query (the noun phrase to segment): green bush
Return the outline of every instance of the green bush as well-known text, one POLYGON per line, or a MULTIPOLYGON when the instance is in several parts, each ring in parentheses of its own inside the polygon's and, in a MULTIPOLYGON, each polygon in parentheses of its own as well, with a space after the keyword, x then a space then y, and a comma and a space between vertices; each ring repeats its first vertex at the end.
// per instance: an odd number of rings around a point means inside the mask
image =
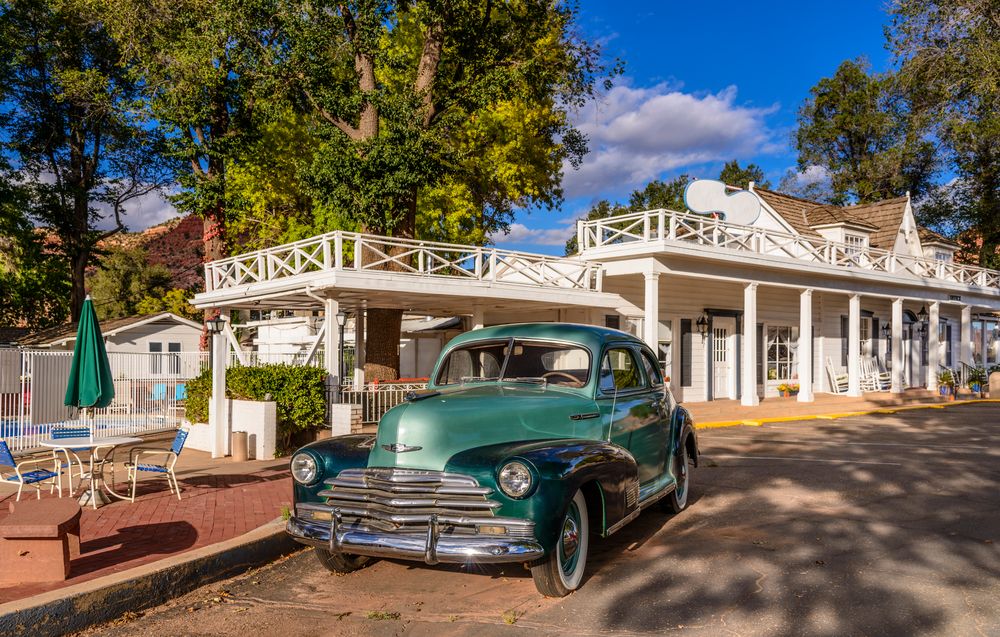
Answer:
MULTIPOLYGON (((227 369, 227 398, 261 401, 270 393, 270 400, 276 401, 278 452, 289 451, 292 437, 298 432, 319 428, 326 423, 326 371, 320 368, 279 364, 252 367, 234 366, 227 369)), ((193 422, 207 422, 211 390, 211 370, 205 370, 199 375, 187 383, 186 417, 193 422)))

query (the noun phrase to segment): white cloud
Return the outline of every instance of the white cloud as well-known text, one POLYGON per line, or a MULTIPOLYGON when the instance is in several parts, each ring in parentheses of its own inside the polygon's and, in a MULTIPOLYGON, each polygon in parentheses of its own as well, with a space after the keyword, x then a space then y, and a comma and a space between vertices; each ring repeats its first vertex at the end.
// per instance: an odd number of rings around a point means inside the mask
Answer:
MULTIPOLYGON (((178 211, 174 207, 164 196, 156 192, 152 192, 124 203, 124 212, 122 220, 129 231, 136 232, 164 222, 179 215, 178 211)), ((107 206, 97 206, 104 217, 97 225, 98 229, 106 230, 113 228, 115 224, 112 210, 107 206)))
POLYGON ((568 198, 598 195, 610 191, 618 191, 644 184, 668 171, 707 162, 746 157, 773 149, 772 134, 764 119, 778 107, 759 108, 737 105, 737 88, 732 86, 718 93, 701 95, 684 92, 667 84, 659 84, 649 88, 634 88, 628 85, 615 86, 604 98, 584 106, 574 119, 577 126, 589 139, 591 151, 578 171, 565 164, 563 184, 568 198))
POLYGON ((795 172, 794 177, 794 182, 795 186, 802 188, 827 181, 830 177, 830 173, 825 167, 818 165, 811 165, 801 172, 795 172))
POLYGON ((495 243, 517 243, 539 245, 561 246, 565 244, 575 230, 573 226, 568 225, 560 228, 542 229, 532 229, 521 223, 512 223, 508 233, 494 233, 489 238, 495 243))

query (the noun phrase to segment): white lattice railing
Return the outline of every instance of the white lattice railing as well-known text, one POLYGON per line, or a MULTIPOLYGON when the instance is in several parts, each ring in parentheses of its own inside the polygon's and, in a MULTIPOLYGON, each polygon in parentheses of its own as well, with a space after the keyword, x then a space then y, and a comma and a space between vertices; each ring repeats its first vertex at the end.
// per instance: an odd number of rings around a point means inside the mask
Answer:
POLYGON ((600 290, 600 265, 577 259, 524 253, 492 248, 403 239, 341 231, 336 231, 308 239, 212 262, 206 264, 206 290, 210 291, 325 271, 385 271, 419 277, 449 277, 567 289, 600 290))
POLYGON ((379 383, 367 383, 364 387, 359 389, 349 384, 344 384, 341 388, 341 402, 362 405, 362 422, 366 424, 378 423, 382 416, 391 408, 403 402, 407 393, 422 390, 427 387, 426 378, 417 382, 404 382, 394 381, 379 383))
POLYGON ((989 288, 1000 288, 1000 271, 980 267, 905 255, 874 248, 861 249, 829 240, 810 238, 774 230, 730 223, 709 216, 659 209, 594 220, 578 222, 578 243, 582 252, 615 244, 664 241, 721 248, 750 253, 791 258, 847 268, 899 274, 989 288))

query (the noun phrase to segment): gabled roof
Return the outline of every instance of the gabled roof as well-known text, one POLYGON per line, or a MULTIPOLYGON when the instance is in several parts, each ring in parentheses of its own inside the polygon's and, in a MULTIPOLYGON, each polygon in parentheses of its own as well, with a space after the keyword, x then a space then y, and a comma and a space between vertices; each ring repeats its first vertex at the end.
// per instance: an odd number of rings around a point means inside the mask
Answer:
POLYGON ((22 327, 0 327, 0 346, 17 343, 18 339, 27 335, 31 332, 30 328, 22 327))
POLYGON ((918 234, 922 244, 940 244, 955 248, 961 247, 959 243, 929 229, 924 227, 918 227, 918 234))
POLYGON ((810 226, 814 227, 827 225, 848 224, 874 231, 879 230, 876 226, 853 214, 847 209, 842 207, 831 205, 818 205, 806 211, 806 217, 810 226))
POLYGON ((807 211, 820 205, 816 202, 761 188, 755 187, 753 191, 769 206, 776 212, 799 234, 811 238, 821 238, 819 234, 811 228, 807 215, 807 211))
MULTIPOLYGON (((183 325, 187 325, 200 330, 202 326, 195 322, 169 312, 143 315, 101 321, 101 331, 103 336, 107 337, 151 323, 163 320, 170 320, 183 325)), ((35 332, 17 339, 17 344, 21 346, 47 346, 76 339, 77 323, 68 323, 35 332)))
POLYGON ((845 208, 851 215, 863 219, 876 228, 869 238, 869 243, 873 247, 889 250, 893 249, 903 218, 908 200, 907 196, 903 196, 874 203, 853 205, 845 208))

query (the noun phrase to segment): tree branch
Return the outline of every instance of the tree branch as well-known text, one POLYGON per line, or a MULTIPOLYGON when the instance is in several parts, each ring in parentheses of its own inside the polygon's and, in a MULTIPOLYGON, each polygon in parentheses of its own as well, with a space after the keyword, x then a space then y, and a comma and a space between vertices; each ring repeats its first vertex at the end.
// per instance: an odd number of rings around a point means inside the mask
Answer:
POLYGON ((433 88, 441 58, 444 36, 444 29, 442 23, 438 22, 430 26, 425 35, 421 57, 418 64, 414 88, 415 92, 422 99, 423 124, 425 128, 430 124, 434 115, 435 107, 433 100, 433 88))
POLYGON ((311 104, 320 116, 343 132, 351 139, 355 141, 361 139, 361 131, 340 118, 336 117, 321 106, 318 103, 308 89, 302 88, 303 92, 311 104))

